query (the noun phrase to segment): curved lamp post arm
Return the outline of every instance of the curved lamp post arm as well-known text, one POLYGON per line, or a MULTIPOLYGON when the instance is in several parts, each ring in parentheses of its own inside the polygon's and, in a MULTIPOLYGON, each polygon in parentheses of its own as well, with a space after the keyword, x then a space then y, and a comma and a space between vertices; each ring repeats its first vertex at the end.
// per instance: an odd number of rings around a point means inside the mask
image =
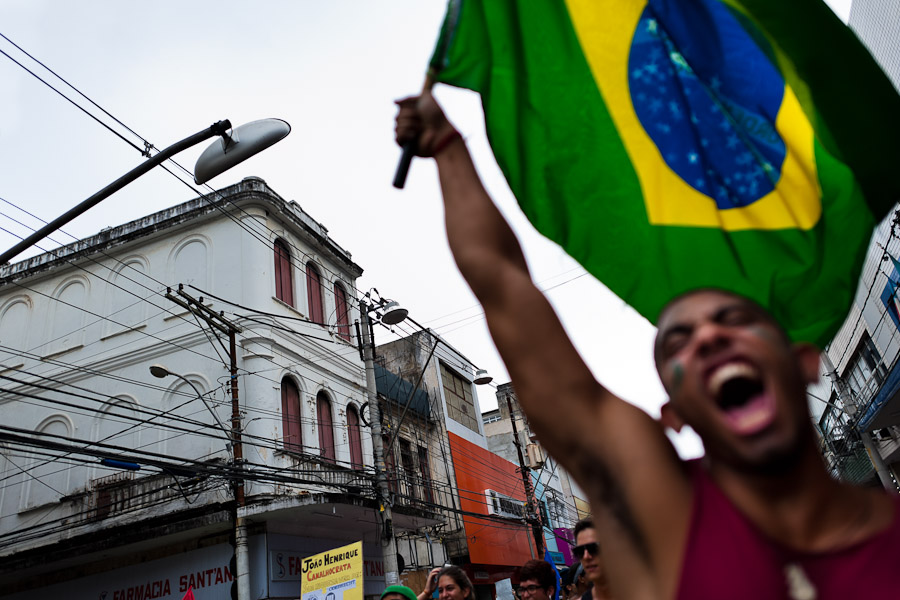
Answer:
POLYGON ((219 427, 228 437, 229 441, 231 441, 231 431, 225 427, 218 416, 208 402, 205 397, 191 381, 185 377, 177 373, 169 372, 173 376, 187 383, 195 392, 212 415, 219 427))
POLYGON ((290 131, 290 125, 281 119, 264 119, 245 124, 229 132, 232 127, 230 121, 226 119, 215 123, 208 128, 192 135, 164 149, 74 207, 28 236, 0 255, 0 265, 4 265, 19 254, 60 228, 174 155, 203 141, 219 135, 224 139, 220 145, 213 144, 203 152, 195 167, 195 183, 201 184, 283 139, 290 131))
POLYGON ((154 377, 162 379, 170 375, 182 380, 190 386, 209 411, 221 430, 226 433, 227 438, 229 441, 229 448, 233 440, 231 431, 225 427, 218 416, 209 404, 205 397, 195 385, 186 377, 177 373, 172 372, 162 365, 158 364, 154 364, 149 367, 149 371, 154 377))
POLYGON ((139 165, 68 211, 42 227, 0 255, 0 265, 7 263, 11 259, 71 221, 144 174, 174 155, 188 148, 217 135, 223 135, 232 126, 227 119, 216 123, 206 129, 180 141, 168 147, 139 165))

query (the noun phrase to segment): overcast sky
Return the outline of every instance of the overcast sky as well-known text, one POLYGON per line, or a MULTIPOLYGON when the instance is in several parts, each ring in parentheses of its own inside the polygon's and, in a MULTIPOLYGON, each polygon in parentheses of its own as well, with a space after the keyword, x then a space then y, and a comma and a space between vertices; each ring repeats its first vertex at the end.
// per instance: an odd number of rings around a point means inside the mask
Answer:
MULTIPOLYGON (((111 114, 111 118, 82 98, 77 101, 127 140, 142 145, 122 124, 162 149, 224 117, 238 124, 265 117, 280 117, 291 123, 293 134, 273 148, 211 181, 214 187, 224 187, 252 174, 263 178, 282 197, 294 200, 329 229, 331 235, 365 270, 358 288, 377 287, 383 295, 400 301, 417 321, 436 330, 475 364, 490 371, 498 384, 508 377, 493 346, 474 298, 456 271, 445 242, 436 171, 429 161, 415 160, 405 191, 393 190, 391 181, 399 152, 393 141, 394 99, 419 91, 445 7, 443 0, 336 0, 155 2, 4 0, 0 5, 0 31, 111 114)), ((138 151, 13 62, 14 58, 72 98, 78 95, 8 42, 1 38, 0 73, 0 227, 23 233, 9 216, 37 226, 8 202, 49 221, 141 162, 138 151)), ((521 214, 488 149, 477 95, 439 86, 436 93, 471 148, 488 189, 521 238, 535 278, 545 289, 580 351, 601 382, 654 415, 665 398, 652 364, 651 347, 654 328, 588 275, 554 245, 537 235, 521 214)), ((80 238, 193 198, 198 193, 158 168, 68 226, 66 231, 80 238)), ((695 437, 687 433, 676 441, 683 455, 696 455, 701 449, 695 437)), ((493 386, 478 389, 482 411, 496 407, 493 386)), ((192 167, 202 146, 175 157, 181 165, 192 167)), ((850 0, 834 1, 835 9, 846 21, 850 0)), ((10 247, 16 239, 0 232, 0 247, 10 247)), ((388 341, 388 332, 378 329, 379 342, 388 341)))

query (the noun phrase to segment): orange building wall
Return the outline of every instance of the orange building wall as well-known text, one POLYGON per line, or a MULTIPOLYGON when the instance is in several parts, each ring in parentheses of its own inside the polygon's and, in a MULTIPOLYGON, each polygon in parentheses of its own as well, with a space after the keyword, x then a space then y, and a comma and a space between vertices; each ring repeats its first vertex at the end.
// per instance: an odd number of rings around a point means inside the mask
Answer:
MULTIPOLYGON (((474 444, 455 434, 448 432, 459 492, 461 509, 467 512, 488 515, 484 489, 492 489, 511 498, 518 499, 524 503, 525 497, 522 478, 514 464, 474 444)), ((463 517, 470 555, 470 560, 473 564, 519 566, 532 558, 533 544, 529 527, 516 521, 491 517, 482 518, 466 515, 463 517)))

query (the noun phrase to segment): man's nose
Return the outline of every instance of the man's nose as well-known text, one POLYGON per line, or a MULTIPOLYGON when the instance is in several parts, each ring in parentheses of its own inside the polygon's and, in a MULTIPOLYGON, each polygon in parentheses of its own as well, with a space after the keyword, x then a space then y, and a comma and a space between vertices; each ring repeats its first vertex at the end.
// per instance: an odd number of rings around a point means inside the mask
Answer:
POLYGON ((720 350, 728 345, 729 339, 727 329, 721 325, 711 321, 700 323, 695 327, 694 336, 694 343, 697 349, 698 354, 704 356, 720 350))

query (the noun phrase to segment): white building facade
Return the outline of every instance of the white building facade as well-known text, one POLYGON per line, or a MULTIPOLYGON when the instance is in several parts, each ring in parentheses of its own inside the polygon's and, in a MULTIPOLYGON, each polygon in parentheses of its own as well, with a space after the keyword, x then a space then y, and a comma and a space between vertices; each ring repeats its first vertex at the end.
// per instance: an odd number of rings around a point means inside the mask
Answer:
MULTIPOLYGON (((355 282, 363 271, 317 222, 294 203, 283 200, 259 178, 249 178, 208 198, 199 198, 0 270, 0 597, 21 598, 65 597, 91 599, 182 598, 187 587, 204 590, 203 599, 231 598, 235 521, 239 516, 248 535, 249 599, 299 597, 299 558, 358 540, 364 541, 367 595, 377 595, 384 584, 380 541, 382 526, 372 484, 372 439, 360 416, 366 397, 366 380, 353 325, 359 317, 355 282), (232 440, 233 398, 228 328, 233 328, 242 461, 235 461, 232 440), (174 375, 158 380, 148 369, 158 364, 174 375), (238 482, 243 486, 244 503, 236 503, 238 482), (192 298, 197 315, 183 307, 192 298)), ((418 514, 412 509, 395 513, 394 527, 402 531, 418 514)))
MULTIPOLYGON (((900 305, 898 292, 900 249, 898 234, 898 213, 896 209, 877 227, 868 250, 854 304, 846 321, 826 350, 827 356, 822 369, 822 383, 810 390, 810 404, 822 442, 822 449, 834 475, 853 482, 880 485, 897 492, 900 473, 900 373, 897 360, 900 355, 900 305)), ((892 0, 853 0, 848 24, 864 43, 896 87, 900 90, 900 4, 892 0)))
POLYGON ((896 88, 900 90, 900 4, 894 0, 853 0, 848 24, 869 49, 896 88))

